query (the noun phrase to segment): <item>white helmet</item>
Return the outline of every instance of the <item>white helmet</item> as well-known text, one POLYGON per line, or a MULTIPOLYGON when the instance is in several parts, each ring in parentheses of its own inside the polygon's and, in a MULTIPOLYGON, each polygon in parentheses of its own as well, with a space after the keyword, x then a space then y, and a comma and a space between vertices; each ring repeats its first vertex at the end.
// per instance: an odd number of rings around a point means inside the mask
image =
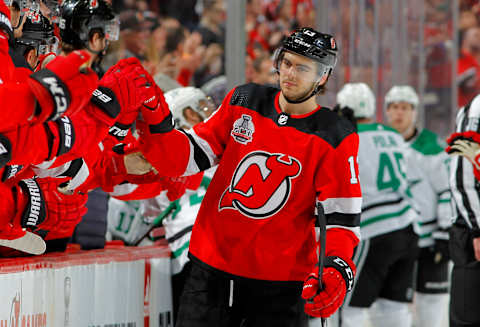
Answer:
POLYGON ((415 109, 418 107, 419 101, 418 95, 412 87, 407 85, 398 85, 392 87, 385 96, 385 106, 388 107, 392 103, 405 102, 411 104, 415 109))
POLYGON ((368 118, 374 116, 376 109, 375 101, 375 97, 373 93, 367 84, 363 83, 346 83, 342 88, 337 94, 337 103, 342 107, 348 107, 353 110, 355 118, 368 118))
POLYGON ((204 92, 198 88, 192 87, 181 87, 169 91, 165 93, 165 99, 172 113, 175 123, 176 127, 186 126, 188 128, 192 127, 190 123, 185 119, 184 113, 184 109, 190 108, 200 114, 203 119, 206 119, 204 110, 207 103, 208 103, 208 99, 204 92), (200 101, 204 100, 204 104, 201 105, 200 101))

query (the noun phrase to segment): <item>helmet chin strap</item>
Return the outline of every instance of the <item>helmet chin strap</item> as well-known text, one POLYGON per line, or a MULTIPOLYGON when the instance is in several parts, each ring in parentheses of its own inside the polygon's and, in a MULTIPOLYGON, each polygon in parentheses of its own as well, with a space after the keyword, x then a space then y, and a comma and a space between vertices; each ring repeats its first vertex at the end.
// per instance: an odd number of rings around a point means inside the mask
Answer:
POLYGON ((313 85, 311 90, 307 92, 304 96, 297 100, 289 99, 285 94, 283 95, 286 101, 291 104, 297 104, 302 103, 308 100, 320 92, 321 88, 320 84, 328 79, 328 75, 322 75, 322 78, 316 82, 313 85))
POLYGON ((307 92, 307 94, 299 99, 298 100, 294 100, 287 97, 285 94, 283 95, 286 101, 291 104, 297 104, 302 103, 308 100, 316 94, 317 94, 319 90, 316 90, 319 88, 314 85, 311 91, 307 92))
POLYGON ((107 40, 105 46, 102 50, 96 51, 90 48, 90 47, 87 41, 85 44, 85 48, 97 56, 96 61, 98 65, 100 65, 105 55, 109 45, 109 43, 107 40))

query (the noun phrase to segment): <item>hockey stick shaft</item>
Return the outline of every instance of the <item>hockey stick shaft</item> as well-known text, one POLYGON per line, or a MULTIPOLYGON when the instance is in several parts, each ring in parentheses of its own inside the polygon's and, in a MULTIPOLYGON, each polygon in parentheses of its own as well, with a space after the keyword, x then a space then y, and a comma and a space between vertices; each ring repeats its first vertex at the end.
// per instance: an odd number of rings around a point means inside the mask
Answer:
POLYGON ((162 222, 163 219, 166 215, 162 213, 157 217, 155 219, 152 224, 148 229, 139 239, 134 242, 133 246, 138 246, 153 230, 154 229, 160 226, 161 226, 162 222))
MULTIPOLYGON (((326 250, 326 219, 324 209, 321 203, 317 203, 317 222, 320 231, 319 236, 319 247, 318 256, 319 254, 318 263, 318 270, 319 286, 319 290, 323 290, 322 280, 322 276, 325 262, 326 250)), ((321 318, 321 323, 322 327, 326 327, 327 325, 326 318, 321 318)))

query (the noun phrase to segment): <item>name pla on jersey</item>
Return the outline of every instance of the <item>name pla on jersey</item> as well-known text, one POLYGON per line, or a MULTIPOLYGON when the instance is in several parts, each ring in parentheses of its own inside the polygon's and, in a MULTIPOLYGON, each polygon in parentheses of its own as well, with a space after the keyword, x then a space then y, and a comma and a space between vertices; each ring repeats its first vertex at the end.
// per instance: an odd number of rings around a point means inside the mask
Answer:
POLYGON ((98 89, 95 89, 92 94, 94 96, 104 103, 108 103, 108 102, 112 101, 112 98, 102 92, 98 89))
POLYGON ((42 80, 48 87, 51 94, 54 99, 56 106, 57 114, 59 114, 63 113, 67 110, 68 104, 67 98, 65 92, 63 88, 59 86, 59 84, 56 78, 54 77, 44 77, 42 80))
POLYGON ((40 217, 43 202, 42 201, 42 197, 40 189, 38 185, 34 180, 30 179, 23 180, 27 188, 29 194, 30 202, 30 209, 27 217, 26 226, 36 226, 40 217))

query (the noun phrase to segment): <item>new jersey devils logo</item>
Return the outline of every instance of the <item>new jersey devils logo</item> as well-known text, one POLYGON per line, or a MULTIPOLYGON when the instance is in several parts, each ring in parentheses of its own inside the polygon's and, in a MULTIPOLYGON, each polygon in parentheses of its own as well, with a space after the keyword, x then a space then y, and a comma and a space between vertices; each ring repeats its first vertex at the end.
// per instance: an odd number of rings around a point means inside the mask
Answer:
POLYGON ((245 156, 238 165, 235 171, 230 185, 225 191, 220 199, 219 210, 228 209, 238 210, 246 216, 256 219, 261 219, 268 218, 279 211, 284 206, 288 199, 291 191, 291 180, 297 177, 300 173, 302 168, 299 160, 287 155, 278 153, 272 154, 267 152, 255 151, 245 156))
POLYGON ((98 0, 90 0, 90 7, 91 9, 98 8, 99 4, 98 5, 98 0))

